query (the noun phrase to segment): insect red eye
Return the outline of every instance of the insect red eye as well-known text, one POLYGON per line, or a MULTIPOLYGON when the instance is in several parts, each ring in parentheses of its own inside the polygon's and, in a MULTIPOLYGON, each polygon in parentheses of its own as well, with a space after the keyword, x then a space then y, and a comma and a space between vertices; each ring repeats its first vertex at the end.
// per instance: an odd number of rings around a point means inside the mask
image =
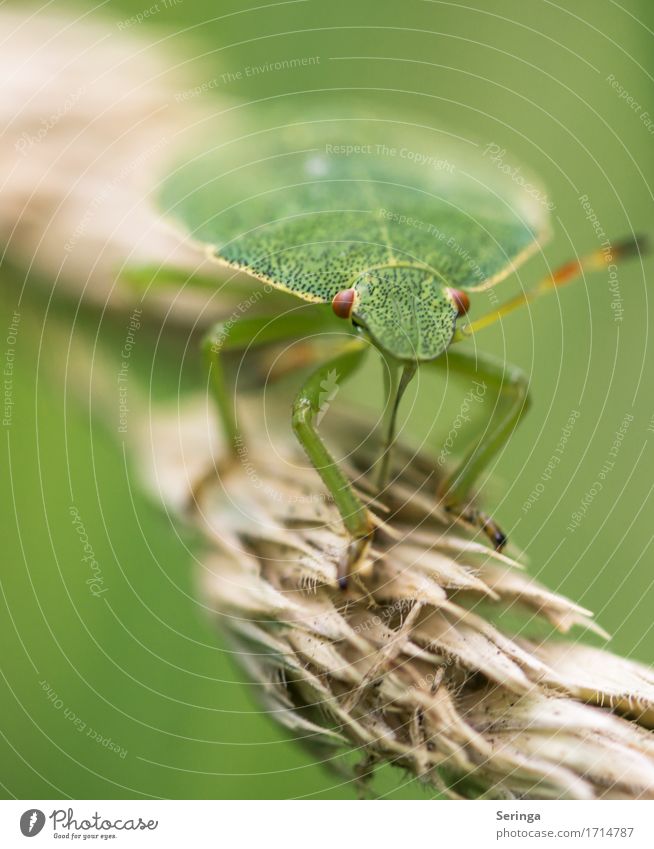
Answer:
POLYGON ((463 291, 455 289, 449 289, 449 292, 453 300, 459 316, 465 315, 470 308, 470 300, 467 294, 463 291))
POLYGON ((335 295, 332 301, 332 308, 335 314, 340 318, 346 319, 350 317, 352 313, 355 299, 355 289, 347 289, 339 292, 335 295))

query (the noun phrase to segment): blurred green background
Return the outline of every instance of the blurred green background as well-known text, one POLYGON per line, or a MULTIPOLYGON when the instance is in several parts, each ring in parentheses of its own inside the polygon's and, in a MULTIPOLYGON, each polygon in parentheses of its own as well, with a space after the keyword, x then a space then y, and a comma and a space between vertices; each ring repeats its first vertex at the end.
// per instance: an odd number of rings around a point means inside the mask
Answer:
MULTIPOLYGON (((114 428, 90 417, 88 405, 75 389, 75 372, 58 368, 63 339, 66 343, 74 320, 66 303, 46 300, 35 283, 23 293, 14 355, 12 426, 4 427, 2 536, 1 695, 0 786, 7 797, 352 798, 352 789, 315 764, 260 712, 254 694, 196 600, 191 539, 175 530, 159 508, 139 492, 114 428), (107 586, 106 603, 90 594, 68 507, 76 504, 107 586)), ((245 100, 283 96, 290 113, 311 101, 357 99, 387 118, 400 114, 497 144, 541 175, 555 204, 555 238, 544 254, 550 265, 598 245, 578 196, 585 194, 609 236, 652 230, 654 135, 638 115, 654 111, 654 6, 647 0, 618 4, 604 0, 507 2, 291 2, 249 9, 246 4, 159 0, 157 12, 131 29, 166 36, 166 49, 197 58, 189 67, 202 83, 207 67, 221 73, 299 56, 320 56, 319 64, 238 79, 213 92, 245 100), (611 74, 641 106, 640 113, 630 110, 607 79, 611 74)), ((616 321, 606 273, 600 273, 486 332, 483 347, 521 366, 531 376, 532 411, 499 459, 486 499, 514 542, 528 554, 533 575, 593 610, 613 637, 612 650, 649 663, 654 662, 652 561, 654 373, 649 336, 648 258, 619 268, 623 321, 616 321), (605 485, 574 532, 566 529, 601 469, 626 414, 634 416, 605 485), (524 506, 540 482, 572 411, 580 412, 560 463, 528 509, 524 506)), ((75 318, 75 331, 91 348, 124 337, 125 324, 89 311, 75 318)), ((175 398, 183 339, 157 348, 155 391, 175 398)), ((115 22, 144 10, 143 0, 110 1, 91 13, 118 40, 115 22)), ((1 271, 2 327, 9 327, 25 277, 22 269, 1 271)), ((400 771, 383 776, 381 791, 395 797, 424 796, 400 771)), ((148 381, 156 338, 145 329, 135 350, 133 365, 148 381)), ((410 427, 418 434, 429 420, 431 392, 422 392, 410 427)), ((520 272, 522 285, 537 279, 548 265, 541 255, 520 272)), ((200 381, 199 362, 189 359, 183 372, 187 387, 200 381)), ((349 395, 363 398, 372 381, 364 376, 349 395)), ((71 12, 90 11, 81 1, 71 12)))

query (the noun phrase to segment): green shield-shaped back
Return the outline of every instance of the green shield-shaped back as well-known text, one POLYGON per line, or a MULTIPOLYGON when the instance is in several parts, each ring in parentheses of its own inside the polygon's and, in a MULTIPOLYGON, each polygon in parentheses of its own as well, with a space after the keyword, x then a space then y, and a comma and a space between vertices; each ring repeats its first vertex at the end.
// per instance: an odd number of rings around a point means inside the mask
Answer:
POLYGON ((441 315, 432 322, 422 314, 417 327, 400 349, 412 348, 423 352, 418 359, 435 357, 447 344, 453 331, 454 308, 443 292, 446 287, 475 290, 495 284, 525 259, 548 234, 547 198, 533 178, 511 172, 481 143, 452 140, 442 132, 423 130, 372 119, 317 119, 298 121, 261 129, 212 144, 174 169, 164 181, 159 201, 167 217, 182 223, 193 239, 207 244, 214 258, 309 301, 330 302, 336 293, 351 286, 368 296, 358 298, 359 318, 381 344, 389 335, 408 332, 411 310, 430 303, 441 315), (397 310, 390 290, 383 298, 381 287, 395 287, 397 310), (372 296, 364 281, 376 279, 372 296))

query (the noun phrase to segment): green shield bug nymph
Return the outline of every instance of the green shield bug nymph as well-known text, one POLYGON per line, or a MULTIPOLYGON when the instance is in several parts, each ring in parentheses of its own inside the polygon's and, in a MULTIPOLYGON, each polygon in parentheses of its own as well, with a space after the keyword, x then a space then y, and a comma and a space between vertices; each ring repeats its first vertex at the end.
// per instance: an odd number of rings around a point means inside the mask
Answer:
POLYGON ((526 292, 470 322, 464 318, 470 306, 469 294, 491 288, 515 270, 549 236, 549 208, 543 191, 527 193, 522 182, 494 167, 483 155, 483 147, 465 140, 453 145, 442 132, 415 131, 406 124, 394 127, 374 119, 321 119, 250 132, 190 159, 165 179, 159 201, 166 214, 182 224, 193 239, 205 244, 210 257, 226 269, 239 270, 267 285, 316 305, 307 310, 290 312, 274 322, 248 315, 235 322, 218 323, 205 341, 217 403, 229 442, 236 452, 240 438, 222 371, 220 351, 249 346, 254 338, 268 344, 321 332, 338 318, 347 338, 344 348, 307 377, 296 398, 292 414, 293 429, 338 507, 352 541, 340 569, 340 581, 370 564, 367 553, 373 527, 369 512, 326 447, 318 430, 321 388, 330 373, 345 381, 357 368, 368 350, 375 347, 384 358, 387 389, 384 448, 378 464, 378 488, 386 486, 398 403, 417 367, 440 367, 484 382, 504 397, 503 416, 495 414, 482 436, 439 486, 438 499, 458 519, 483 529, 499 549, 506 540, 493 520, 468 506, 474 481, 510 435, 528 402, 526 379, 521 372, 475 352, 474 356, 458 350, 458 343, 504 315, 588 270, 600 267, 640 248, 634 239, 566 265, 526 292))

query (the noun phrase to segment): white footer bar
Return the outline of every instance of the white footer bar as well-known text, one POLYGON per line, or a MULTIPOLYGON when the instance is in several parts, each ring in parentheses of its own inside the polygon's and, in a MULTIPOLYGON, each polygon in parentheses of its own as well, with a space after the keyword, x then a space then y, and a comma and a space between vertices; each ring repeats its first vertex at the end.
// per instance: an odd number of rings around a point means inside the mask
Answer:
POLYGON ((347 849, 359 847, 408 849, 412 844, 432 849, 469 847, 553 847, 577 849, 584 846, 641 849, 654 848, 654 801, 599 802, 387 801, 362 802, 312 801, 59 801, 0 801, 0 847, 92 845, 179 847, 186 849, 246 846, 261 849, 347 849))

